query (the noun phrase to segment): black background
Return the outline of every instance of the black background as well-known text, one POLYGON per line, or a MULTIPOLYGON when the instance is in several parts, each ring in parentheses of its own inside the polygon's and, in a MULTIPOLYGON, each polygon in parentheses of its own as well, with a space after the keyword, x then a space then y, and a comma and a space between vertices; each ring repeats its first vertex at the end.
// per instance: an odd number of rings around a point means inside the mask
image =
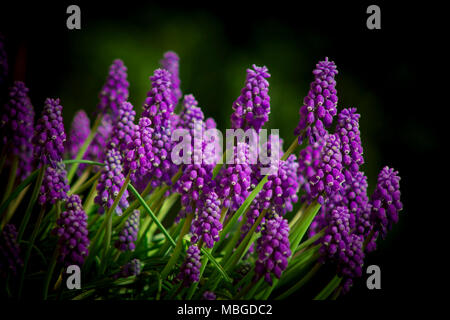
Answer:
MULTIPOLYGON (((165 5, 160 3, 154 5, 166 14, 173 12, 187 15, 200 9, 209 11, 223 24, 228 43, 235 48, 245 47, 250 40, 251 34, 246 32, 247 27, 269 17, 281 21, 301 36, 310 29, 327 35, 328 42, 310 50, 310 55, 320 55, 324 51, 341 63, 352 66, 351 72, 377 94, 380 101, 379 111, 383 116, 383 126, 377 141, 382 159, 389 159, 391 165, 399 171, 402 177, 402 192, 404 211, 394 239, 380 251, 368 257, 366 264, 378 264, 382 271, 382 290, 370 291, 366 289, 364 281, 359 281, 345 300, 356 299, 383 299, 394 301, 404 298, 437 298, 441 295, 434 289, 440 286, 445 288, 446 274, 446 251, 438 248, 445 243, 440 240, 445 226, 444 219, 448 212, 441 205, 448 200, 440 195, 448 169, 448 157, 445 153, 448 143, 440 144, 441 130, 445 129, 445 110, 448 106, 447 92, 440 88, 443 83, 430 72, 445 73, 444 69, 449 56, 435 46, 449 40, 443 34, 443 8, 427 4, 373 2, 380 5, 382 12, 382 30, 366 30, 365 25, 366 15, 365 10, 370 3, 349 4, 318 2, 298 3, 277 1, 272 3, 259 2, 249 3, 227 1, 208 7, 188 3, 165 5), (392 71, 400 62, 407 67, 407 76, 398 81, 392 71)), ((3 1, 1 7, 0 30, 7 36, 11 62, 24 42, 29 49, 27 55, 27 69, 11 66, 14 70, 13 78, 33 81, 37 100, 44 100, 39 96, 50 80, 56 83, 69 76, 57 70, 70 62, 65 57, 68 32, 65 25, 67 2, 48 4, 43 2, 28 4, 22 2, 8 5, 3 1)), ((88 28, 90 22, 103 17, 132 19, 132 15, 139 4, 128 1, 91 3, 82 1, 83 13, 83 27, 88 28)))

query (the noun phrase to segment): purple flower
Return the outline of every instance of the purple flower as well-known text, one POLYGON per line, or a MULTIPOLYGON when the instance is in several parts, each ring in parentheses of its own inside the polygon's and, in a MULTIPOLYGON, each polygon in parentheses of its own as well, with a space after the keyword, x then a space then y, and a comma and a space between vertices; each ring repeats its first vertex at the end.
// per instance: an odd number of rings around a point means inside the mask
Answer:
POLYGON ((137 240, 139 227, 140 217, 140 210, 134 210, 131 216, 127 219, 123 228, 119 233, 119 237, 115 244, 116 248, 117 248, 121 251, 134 251, 135 247, 135 241, 137 240))
POLYGON ((304 136, 308 137, 311 144, 327 134, 325 127, 329 127, 332 123, 333 119, 337 112, 336 106, 338 100, 336 86, 335 76, 338 72, 334 62, 327 59, 318 63, 313 71, 315 79, 310 85, 310 89, 307 95, 304 99, 303 105, 300 109, 300 121, 294 132, 295 135, 299 135, 299 144, 301 144, 304 136))
POLYGON ((392 225, 398 222, 398 212, 402 210, 403 206, 400 200, 401 193, 400 190, 400 176, 398 176, 398 172, 393 169, 386 166, 381 171, 378 176, 378 179, 376 187, 370 201, 371 205, 371 220, 375 231, 380 231, 384 239, 389 230, 392 228, 392 225))
POLYGON ((214 129, 218 127, 217 126, 215 120, 211 117, 210 117, 205 120, 205 128, 206 130, 210 129, 214 129))
POLYGON ((198 103, 193 95, 189 94, 190 95, 185 95, 183 101, 182 105, 183 107, 180 113, 180 120, 178 124, 181 127, 188 130, 192 133, 195 127, 195 122, 203 122, 204 118, 204 115, 200 107, 198 107, 198 103))
POLYGON ((343 109, 338 116, 338 122, 336 127, 336 131, 340 138, 342 145, 342 153, 343 157, 342 164, 354 173, 358 172, 360 166, 364 163, 363 155, 363 149, 361 143, 359 127, 359 122, 360 114, 356 113, 356 108, 351 108, 347 109, 343 109))
POLYGON ((217 189, 217 193, 223 201, 223 206, 227 207, 234 211, 238 209, 248 196, 251 183, 251 168, 249 158, 249 147, 247 143, 238 143, 238 145, 234 147, 234 160, 232 164, 226 164, 221 170, 216 180, 218 181, 217 189))
POLYGON ((35 157, 39 160, 41 164, 48 164, 55 165, 55 163, 61 162, 64 149, 64 144, 66 140, 66 135, 64 129, 62 114, 62 107, 59 99, 53 99, 47 98, 45 104, 41 118, 39 119, 35 129, 36 133, 33 139, 35 146, 35 157))
POLYGON ((144 109, 142 113, 142 117, 147 117, 151 119, 155 129, 161 125, 167 126, 171 115, 174 109, 174 104, 172 100, 171 81, 171 75, 166 69, 156 69, 154 75, 150 77, 152 88, 147 94, 147 97, 145 101, 144 109))
POLYGON ((110 141, 111 146, 117 149, 123 154, 125 153, 128 146, 132 141, 132 138, 136 129, 136 125, 134 123, 135 116, 135 112, 131 103, 127 102, 123 102, 119 107, 118 111, 118 115, 113 123, 112 131, 110 141))
POLYGON ((81 267, 83 265, 88 253, 89 242, 87 224, 87 216, 82 207, 81 200, 78 195, 71 195, 66 204, 66 211, 62 212, 60 218, 56 221, 57 226, 53 230, 53 234, 57 235, 59 239, 58 242, 60 252, 59 253, 59 261, 64 263, 65 267, 75 264, 81 267))
POLYGON ((160 62, 162 68, 170 72, 171 76, 172 101, 174 106, 178 105, 178 101, 182 95, 180 88, 179 67, 179 57, 174 51, 169 51, 164 54, 164 58, 160 62))
MULTIPOLYGON (((115 199, 119 194, 121 188, 125 180, 123 173, 122 162, 122 158, 119 152, 116 149, 112 148, 106 151, 105 165, 97 185, 97 195, 94 200, 96 204, 100 204, 99 213, 104 214, 106 210, 112 207, 115 199)), ((119 202, 119 204, 114 211, 119 215, 122 215, 122 209, 128 208, 128 191, 125 190, 122 197, 119 202)))
POLYGON ((60 162, 56 163, 55 167, 47 166, 42 183, 40 190, 39 199, 39 204, 43 205, 47 203, 54 204, 57 200, 63 201, 67 200, 68 196, 67 193, 71 190, 66 177, 67 175, 64 163, 60 162))
POLYGON ((319 203, 324 204, 328 199, 339 195, 342 189, 342 185, 345 179, 342 173, 342 155, 340 150, 341 146, 339 137, 334 134, 324 136, 324 141, 309 147, 300 153, 299 160, 299 173, 307 178, 307 182, 302 184, 307 193, 307 198, 312 199, 317 198, 319 203), (321 149, 320 158, 317 151, 321 149), (323 142, 323 148, 319 147, 323 142))
POLYGON ((9 91, 8 99, 4 106, 0 120, 0 132, 2 136, 0 142, 2 151, 18 158, 18 167, 17 174, 22 180, 29 175, 33 168, 33 151, 34 147, 32 141, 34 130, 34 110, 32 105, 28 96, 28 89, 23 82, 16 81, 9 91))
POLYGON ((322 245, 320 249, 321 256, 320 260, 322 263, 329 262, 337 265, 337 274, 345 279, 359 277, 361 276, 364 257, 362 248, 363 242, 363 237, 351 232, 352 227, 355 223, 354 216, 350 214, 347 208, 340 206, 328 213, 326 217, 327 224, 327 228, 324 235, 320 241, 322 245))
POLYGON ((177 277, 182 282, 183 286, 188 286, 195 282, 199 282, 201 264, 200 259, 200 250, 196 245, 192 245, 188 248, 186 257, 180 269, 180 272, 177 277))
POLYGON ((125 102, 128 98, 129 93, 128 90, 129 84, 127 80, 127 69, 122 60, 116 59, 111 66, 105 83, 99 95, 100 102, 97 107, 99 113, 104 114, 110 112, 114 118, 117 116, 118 110, 123 102, 125 102))
POLYGON ((267 121, 270 111, 270 99, 268 92, 269 83, 267 79, 270 77, 267 67, 258 67, 254 64, 252 69, 247 69, 247 75, 244 87, 241 91, 241 94, 233 104, 233 108, 234 112, 231 117, 232 128, 237 129, 241 128, 245 131, 250 128, 254 129, 258 132, 267 121))
POLYGON ((128 144, 124 163, 126 171, 130 171, 130 176, 132 181, 136 181, 139 176, 145 176, 152 168, 151 164, 154 158, 152 150, 152 135, 153 129, 151 125, 152 123, 150 119, 146 117, 142 117, 139 121, 139 124, 134 132, 131 140, 128 144))
POLYGON ((135 258, 136 259, 133 259, 129 262, 121 267, 119 272, 112 277, 117 278, 126 278, 132 276, 138 276, 141 272, 141 262, 140 260, 135 258))
POLYGON ((80 109, 75 115, 72 124, 68 144, 69 154, 71 158, 75 158, 90 133, 90 121, 85 111, 80 109))
POLYGON ((214 292, 210 291, 205 291, 202 296, 203 300, 216 300, 216 296, 214 292))
POLYGON ((288 259, 291 255, 289 239, 289 226, 287 220, 278 215, 275 215, 271 218, 266 220, 266 223, 261 231, 261 235, 258 239, 256 245, 256 251, 258 255, 258 258, 255 263, 255 271, 257 279, 264 276, 265 281, 272 285, 272 279, 271 274, 273 274, 279 279, 283 270, 285 270, 288 264, 288 259))
POLYGON ((212 191, 209 191, 202 194, 200 201, 198 201, 198 206, 195 217, 192 223, 191 230, 193 235, 191 239, 192 243, 197 243, 201 239, 204 241, 208 248, 212 248, 219 239, 219 233, 222 229, 222 225, 220 221, 221 212, 220 207, 220 201, 216 193, 212 191))
POLYGON ((212 179, 212 171, 202 165, 195 164, 187 165, 175 186, 176 192, 180 193, 181 197, 181 201, 182 209, 180 213, 176 218, 176 222, 177 222, 186 215, 194 211, 194 206, 199 202, 200 194, 204 192, 208 193, 212 191, 208 189, 208 184, 212 179))
POLYGON ((21 257, 19 244, 17 241, 17 236, 18 234, 14 225, 10 224, 6 224, 3 229, 0 235, 0 275, 6 276, 8 271, 12 271, 13 274, 16 275, 17 271, 23 264, 21 257))

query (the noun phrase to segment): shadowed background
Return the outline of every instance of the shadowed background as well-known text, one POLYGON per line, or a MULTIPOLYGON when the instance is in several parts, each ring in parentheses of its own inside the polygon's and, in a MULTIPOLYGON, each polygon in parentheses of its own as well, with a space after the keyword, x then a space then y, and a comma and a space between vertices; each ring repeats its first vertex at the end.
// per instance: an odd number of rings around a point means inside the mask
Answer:
POLYGON ((427 99, 417 94, 420 69, 421 47, 412 43, 417 34, 405 21, 409 14, 408 8, 381 5, 382 30, 367 30, 366 25, 366 4, 344 6, 324 4, 266 6, 261 3, 246 7, 236 4, 207 9, 190 5, 166 6, 124 2, 106 2, 93 5, 83 1, 78 3, 81 9, 81 30, 66 30, 66 7, 73 3, 22 5, 1 9, 1 32, 5 35, 10 68, 10 80, 24 80, 30 89, 30 95, 38 117, 46 97, 60 97, 64 110, 64 120, 67 133, 75 111, 82 108, 92 115, 98 102, 98 95, 113 60, 120 57, 128 68, 130 100, 139 114, 150 85, 149 77, 158 66, 164 52, 174 50, 180 57, 181 92, 194 94, 207 117, 213 116, 221 130, 229 128, 232 102, 237 98, 244 83, 247 69, 253 64, 268 66, 270 75, 271 116, 265 128, 278 128, 287 148, 292 140, 292 133, 298 121, 298 111, 313 79, 312 71, 318 61, 328 57, 337 64, 338 111, 345 107, 356 107, 361 115, 360 126, 366 164, 362 167, 369 179, 369 194, 374 189, 378 172, 386 164, 400 171, 404 208, 399 221, 385 241, 378 241, 378 250, 367 258, 366 263, 380 265, 382 273, 382 291, 370 291, 365 288, 365 274, 345 298, 389 298, 414 295, 412 286, 423 285, 424 278, 412 280, 412 265, 420 267, 422 262, 413 257, 425 244, 415 241, 416 231, 422 222, 419 214, 425 206, 418 190, 419 181, 414 160, 429 155, 437 146, 437 128, 422 120, 419 108, 427 99))

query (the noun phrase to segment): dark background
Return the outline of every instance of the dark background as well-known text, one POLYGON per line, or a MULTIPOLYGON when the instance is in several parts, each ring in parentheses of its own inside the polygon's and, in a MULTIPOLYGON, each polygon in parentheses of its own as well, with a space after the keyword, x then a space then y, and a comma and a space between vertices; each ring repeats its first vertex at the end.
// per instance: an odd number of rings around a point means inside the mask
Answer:
POLYGON ((127 66, 130 85, 130 99, 139 113, 150 85, 149 78, 165 51, 174 50, 179 54, 182 93, 194 93, 206 116, 214 117, 220 129, 228 128, 232 102, 236 99, 245 80, 245 70, 253 64, 267 66, 271 74, 269 91, 272 111, 267 128, 279 128, 286 147, 292 141, 292 132, 298 122, 298 111, 312 79, 312 71, 316 63, 328 56, 338 67, 337 86, 340 108, 356 106, 361 114, 361 130, 366 164, 362 167, 369 179, 369 192, 373 191, 378 173, 385 164, 400 171, 404 208, 399 221, 386 240, 378 242, 378 250, 367 258, 366 263, 380 265, 382 273, 382 291, 368 291, 365 286, 365 275, 344 299, 389 299, 429 297, 431 286, 440 285, 445 275, 440 257, 434 254, 440 242, 439 222, 447 212, 439 209, 438 185, 433 181, 444 179, 435 165, 442 164, 442 154, 438 156, 440 121, 444 118, 445 92, 437 89, 438 79, 428 75, 428 70, 437 71, 448 57, 433 48, 434 38, 442 30, 438 25, 442 8, 401 3, 396 5, 381 2, 352 4, 274 2, 270 3, 219 2, 216 7, 171 3, 171 5, 134 3, 130 1, 113 2, 62 1, 58 4, 1 4, 0 32, 5 35, 10 68, 10 80, 24 80, 30 89, 30 95, 38 115, 46 97, 60 97, 64 108, 66 131, 76 110, 82 108, 92 114, 98 101, 98 94, 113 58, 121 58, 127 66), (81 6, 81 30, 66 30, 66 7, 73 2, 81 6), (367 30, 366 25, 368 4, 378 4, 381 9, 381 30, 367 30))

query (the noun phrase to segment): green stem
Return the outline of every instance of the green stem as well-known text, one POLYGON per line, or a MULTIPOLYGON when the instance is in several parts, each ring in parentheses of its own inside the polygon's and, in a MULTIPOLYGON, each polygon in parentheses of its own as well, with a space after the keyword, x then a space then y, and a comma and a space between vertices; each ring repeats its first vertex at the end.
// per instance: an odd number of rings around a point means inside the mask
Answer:
POLYGON ((163 280, 166 279, 169 273, 173 267, 176 263, 181 252, 183 241, 184 236, 189 232, 194 213, 195 210, 187 216, 184 223, 183 227, 179 236, 174 250, 171 257, 161 273, 161 277, 163 280))
POLYGON ((25 276, 33 247, 38 231, 44 215, 45 211, 45 207, 42 207, 37 220, 30 239, 29 241, 29 245, 26 252, 24 260, 24 265, 21 274, 20 280, 18 297, 20 299, 22 292, 25 276))
POLYGON ((39 175, 36 182, 35 186, 33 190, 32 195, 21 224, 19 228, 17 240, 19 242, 21 241, 24 233, 27 226, 35 203, 38 197, 44 176, 46 170, 46 166, 42 166, 39 172, 39 175))
POLYGON ((109 209, 105 217, 106 221, 106 230, 104 242, 104 248, 101 263, 101 268, 100 268, 102 275, 106 268, 106 257, 109 250, 111 240, 112 232, 112 214, 115 210, 121 200, 124 193, 127 188, 130 181, 130 174, 129 172, 119 192, 112 205, 109 209))
POLYGON ((320 263, 316 263, 312 269, 304 276, 303 276, 299 282, 298 282, 293 286, 282 294, 275 299, 277 300, 281 300, 286 298, 298 290, 305 284, 316 274, 319 269, 321 265, 320 263))
POLYGON ((10 171, 10 173, 4 193, 2 200, 2 203, 6 201, 10 195, 14 185, 16 179, 18 166, 18 160, 17 156, 14 156, 14 157, 10 171))
MULTIPOLYGON (((92 141, 94 137, 101 122, 102 116, 98 115, 92 128, 88 136, 84 142, 77 155, 75 160, 81 160, 84 156, 86 152, 88 147, 92 141)), ((79 164, 79 162, 75 162, 71 167, 68 173, 67 180, 68 178, 68 183, 70 184, 78 168, 79 164)))
POLYGON ((327 299, 332 292, 337 288, 342 280, 342 278, 336 275, 322 290, 314 299, 315 300, 323 300, 327 299))
POLYGON ((43 300, 46 300, 48 295, 48 288, 51 281, 52 276, 57 262, 58 253, 59 253, 58 247, 56 247, 52 256, 52 257, 46 276, 45 275, 43 294, 43 300))
POLYGON ((100 176, 102 172, 100 169, 97 173, 88 180, 81 185, 79 186, 74 185, 69 192, 68 195, 75 194, 80 194, 83 192, 93 184, 100 176))
POLYGON ((8 207, 12 200, 16 198, 22 191, 25 188, 34 181, 39 174, 40 170, 39 168, 38 170, 36 170, 32 173, 21 183, 15 189, 11 194, 6 201, 1 204, 0 209, 0 214, 2 214, 7 207, 8 207))

